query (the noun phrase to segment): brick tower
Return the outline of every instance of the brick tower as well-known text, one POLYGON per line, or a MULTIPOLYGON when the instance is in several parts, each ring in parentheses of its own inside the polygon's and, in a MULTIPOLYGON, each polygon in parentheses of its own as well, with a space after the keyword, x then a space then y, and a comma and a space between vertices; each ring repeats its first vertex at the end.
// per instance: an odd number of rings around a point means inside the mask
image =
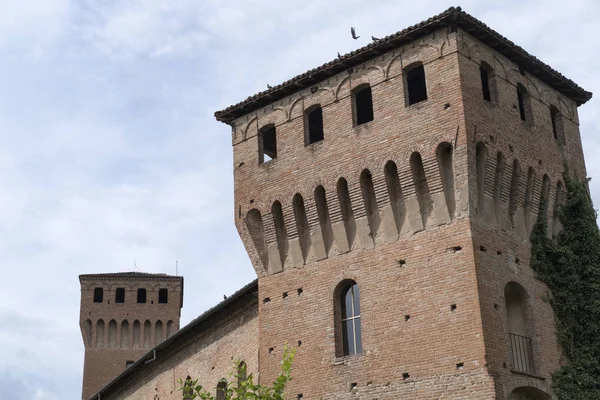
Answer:
POLYGON ((551 306, 543 300, 546 286, 535 277, 529 265, 530 251, 529 234, 537 217, 541 197, 549 203, 550 237, 562 228, 553 213, 565 197, 562 173, 564 162, 579 178, 586 176, 576 108, 590 99, 592 95, 461 9, 452 9, 305 73, 215 114, 216 118, 232 127, 235 185, 235 223, 259 278, 260 380, 269 383, 277 374, 284 342, 298 347, 289 394, 301 399, 381 399, 551 399, 551 374, 561 363, 551 306))
POLYGON ((153 347, 179 329, 180 315, 183 298, 183 277, 149 273, 127 272, 100 274, 80 275, 81 292, 80 325, 85 347, 85 354, 82 399, 87 400, 95 393, 153 347))

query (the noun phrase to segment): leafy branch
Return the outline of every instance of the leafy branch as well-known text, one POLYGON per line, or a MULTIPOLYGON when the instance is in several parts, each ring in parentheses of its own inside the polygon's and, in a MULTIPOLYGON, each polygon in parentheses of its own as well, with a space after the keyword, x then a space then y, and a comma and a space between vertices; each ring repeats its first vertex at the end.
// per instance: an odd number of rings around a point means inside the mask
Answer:
POLYGON ((284 348, 283 357, 281 364, 281 372, 270 386, 255 384, 253 374, 247 374, 246 365, 239 361, 234 362, 235 372, 230 374, 230 380, 222 379, 217 387, 217 393, 216 397, 204 387, 199 384, 199 380, 190 378, 185 380, 179 379, 178 382, 183 395, 183 400, 231 400, 235 399, 244 400, 285 400, 285 390, 291 378, 292 365, 295 354, 295 349, 292 349, 286 345, 284 348))

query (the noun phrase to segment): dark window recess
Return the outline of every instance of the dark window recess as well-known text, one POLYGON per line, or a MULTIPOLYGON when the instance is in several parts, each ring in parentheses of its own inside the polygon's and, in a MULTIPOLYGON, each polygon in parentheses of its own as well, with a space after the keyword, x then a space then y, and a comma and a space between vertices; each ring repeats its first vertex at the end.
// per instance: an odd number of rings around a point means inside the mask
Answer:
POLYGON ((560 121, 561 116, 559 110, 554 106, 550 107, 551 120, 553 135, 554 139, 562 143, 564 142, 564 134, 562 130, 562 121, 560 121))
POLYGON ((370 86, 365 87, 360 89, 355 92, 354 96, 356 119, 356 125, 360 125, 372 121, 374 118, 373 107, 372 94, 372 90, 370 86))
POLYGON ((137 292, 137 303, 146 303, 146 289, 144 288, 139 288, 137 292))
POLYGON ((491 97, 489 81, 489 74, 487 70, 483 68, 480 68, 481 82, 482 85, 483 99, 487 101, 491 101, 491 97))
POLYGON ((551 118, 553 134, 555 140, 558 140, 557 125, 557 124, 556 120, 558 115, 554 113, 552 109, 551 110, 551 118))
POLYGON ((324 139, 322 107, 316 107, 307 113, 306 117, 307 129, 307 136, 306 145, 321 141, 324 139))
POLYGON ((359 292, 358 285, 353 282, 346 290, 342 291, 341 298, 341 315, 343 347, 343 355, 347 355, 358 354, 362 352, 361 336, 359 292))
POLYGON ((128 368, 132 365, 133 365, 135 361, 129 360, 127 360, 126 363, 126 368, 128 368))
POLYGON ((259 135, 260 145, 260 164, 271 160, 277 158, 276 130, 275 126, 271 126, 261 130, 259 135))
POLYGON ((527 119, 526 115, 525 102, 525 97, 527 96, 527 92, 526 91, 522 86, 518 86, 517 89, 517 97, 520 116, 520 118, 524 121, 528 120, 527 119))
POLYGON ((422 101, 427 100, 427 95, 426 82, 424 69, 425 68, 421 65, 411 69, 406 72, 406 79, 408 99, 408 106, 422 101))
POLYGON ((168 289, 164 288, 160 288, 162 289, 159 289, 159 298, 158 302, 162 304, 168 303, 168 289))
POLYGON ((125 301, 125 289, 123 288, 117 288, 116 291, 115 299, 115 303, 124 303, 125 301))
POLYGON ((216 396, 215 400, 225 400, 225 397, 227 389, 227 382, 223 380, 218 383, 216 392, 216 396))
POLYGON ((102 303, 103 301, 103 288, 95 288, 94 291, 94 295, 93 299, 94 303, 102 303))

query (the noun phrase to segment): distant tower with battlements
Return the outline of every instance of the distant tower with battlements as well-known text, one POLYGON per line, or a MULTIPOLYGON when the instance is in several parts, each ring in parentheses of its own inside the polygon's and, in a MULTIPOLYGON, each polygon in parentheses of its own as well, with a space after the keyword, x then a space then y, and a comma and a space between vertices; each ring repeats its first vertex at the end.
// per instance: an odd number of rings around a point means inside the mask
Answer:
POLYGON ((180 313, 183 303, 183 277, 163 274, 132 272, 123 273, 89 274, 79 276, 81 287, 80 325, 85 349, 85 354, 82 399, 87 400, 95 393, 156 345, 179 329, 180 313))

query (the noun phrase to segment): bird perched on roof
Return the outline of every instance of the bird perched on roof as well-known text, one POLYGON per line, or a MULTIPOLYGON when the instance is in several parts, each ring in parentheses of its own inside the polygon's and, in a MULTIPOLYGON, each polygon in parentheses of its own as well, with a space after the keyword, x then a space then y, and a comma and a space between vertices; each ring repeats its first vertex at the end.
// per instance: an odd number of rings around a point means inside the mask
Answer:
POLYGON ((227 298, 227 296, 225 295, 223 295, 224 300, 228 299, 227 298))
POLYGON ((374 41, 378 41, 382 39, 372 36, 372 40, 374 41))
POLYGON ((341 58, 342 57, 340 53, 338 51, 337 56, 339 58, 341 58))
POLYGON ((272 86, 268 84, 267 85, 267 89, 272 89, 272 86))
POLYGON ((355 30, 355 28, 353 27, 351 27, 351 32, 352 38, 356 40, 357 39, 361 37, 359 36, 357 36, 355 30))

